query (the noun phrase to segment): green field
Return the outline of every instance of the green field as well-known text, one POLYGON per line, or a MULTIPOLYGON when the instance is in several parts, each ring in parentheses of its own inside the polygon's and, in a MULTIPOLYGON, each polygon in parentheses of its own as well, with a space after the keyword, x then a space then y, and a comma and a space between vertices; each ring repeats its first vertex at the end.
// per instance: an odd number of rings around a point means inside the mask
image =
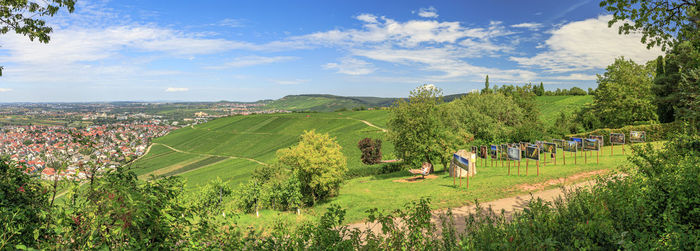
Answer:
POLYGON ((486 167, 482 159, 477 160, 477 175, 469 179, 469 189, 466 188, 466 179, 461 180, 463 185, 459 188, 459 180, 453 186, 453 178, 448 175, 441 166, 437 167, 436 172, 437 178, 424 180, 412 183, 398 182, 413 176, 406 171, 381 175, 377 175, 353 179, 345 182, 341 188, 338 196, 315 207, 305 209, 301 217, 291 213, 283 213, 270 210, 261 211, 261 215, 259 219, 252 215, 241 215, 238 222, 243 225, 270 226, 278 220, 292 224, 321 216, 329 205, 337 204, 346 210, 345 221, 349 223, 361 221, 366 218, 368 209, 378 208, 386 212, 401 208, 407 203, 422 198, 430 198, 432 202, 431 206, 435 209, 460 206, 472 204, 476 200, 483 202, 516 195, 526 195, 529 191, 520 187, 528 185, 538 185, 540 190, 584 181, 596 177, 591 175, 557 184, 549 184, 545 182, 564 177, 570 177, 576 174, 593 172, 599 170, 615 170, 621 165, 627 163, 626 157, 631 154, 630 146, 626 148, 625 156, 618 145, 615 149, 615 154, 611 156, 609 147, 603 147, 599 156, 599 163, 596 163, 596 152, 589 152, 587 159, 587 164, 584 164, 584 156, 579 153, 576 158, 576 165, 569 152, 566 157, 566 165, 563 164, 562 152, 557 153, 557 166, 550 159, 540 162, 538 177, 535 161, 522 160, 520 164, 520 176, 518 172, 517 162, 510 162, 510 175, 508 175, 508 165, 496 164, 492 166, 489 160, 486 167))
POLYGON ((272 101, 266 105, 266 108, 271 109, 276 109, 294 111, 305 111, 330 112, 342 109, 349 109, 363 107, 367 108, 372 107, 389 107, 393 102, 395 98, 363 97, 347 97, 330 95, 314 94, 310 94, 306 95, 291 95, 272 101))
MULTIPOLYGON (((247 181, 253 170, 262 164, 274 164, 276 150, 294 145, 303 131, 312 129, 333 136, 343 148, 343 153, 347 156, 349 169, 381 168, 378 166, 368 167, 360 163, 357 142, 364 137, 378 138, 384 140, 383 149, 385 159, 393 158, 393 147, 386 139, 385 133, 381 129, 387 126, 389 110, 373 110, 317 113, 271 114, 227 117, 214 120, 204 124, 183 128, 155 140, 150 152, 134 164, 135 170, 140 177, 178 175, 187 179, 187 191, 192 191, 212 180, 219 178, 236 188, 239 184, 247 181), (379 128, 368 125, 362 121, 367 121, 379 128)), ((397 209, 407 202, 423 197, 431 197, 436 208, 452 207, 468 204, 476 200, 486 201, 525 192, 516 187, 521 184, 533 184, 578 173, 602 169, 612 169, 625 162, 625 157, 618 151, 614 157, 609 157, 609 148, 605 147, 601 153, 600 164, 595 164, 595 158, 590 159, 587 165, 583 165, 583 157, 579 157, 575 166, 569 156, 566 167, 561 161, 540 166, 540 175, 536 176, 535 163, 531 161, 529 175, 525 176, 525 160, 521 164, 521 176, 516 176, 517 170, 513 165, 509 176, 505 167, 484 167, 480 163, 478 175, 470 181, 470 190, 452 186, 453 179, 440 172, 444 167, 437 167, 439 178, 413 183, 394 182, 412 176, 406 171, 381 175, 376 174, 348 180, 341 186, 340 195, 316 207, 305 209, 303 216, 264 210, 260 219, 246 214, 240 217, 240 224, 268 225, 278 219, 297 221, 315 217, 323 213, 325 206, 331 203, 339 204, 348 210, 346 217, 347 222, 362 220, 366 215, 365 211, 370 208, 397 209)), ((537 97, 543 116, 553 116, 561 110, 570 111, 590 101, 590 96, 564 96, 560 97, 537 97)))
POLYGON ((275 154, 278 149, 288 147, 296 143, 299 136, 306 130, 314 129, 318 132, 327 133, 334 137, 343 148, 343 152, 348 158, 348 168, 363 168, 359 159, 360 153, 356 142, 365 137, 379 138, 385 141, 383 151, 389 153, 393 152, 393 146, 386 141, 385 133, 377 128, 369 126, 360 120, 366 120, 381 127, 386 125, 387 111, 361 111, 355 112, 296 114, 273 114, 229 117, 217 119, 201 125, 179 129, 163 137, 155 139, 151 151, 133 164, 135 172, 142 177, 168 175, 181 175, 188 178, 188 186, 193 187, 204 185, 208 181, 220 176, 224 181, 237 184, 248 179, 249 173, 262 163, 271 165, 275 160, 275 154))
POLYGON ((553 125, 558 117, 560 112, 564 112, 570 114, 577 109, 583 107, 587 103, 592 103, 594 97, 590 95, 584 96, 542 96, 536 97, 536 101, 540 111, 540 119, 544 124, 549 126, 553 125))

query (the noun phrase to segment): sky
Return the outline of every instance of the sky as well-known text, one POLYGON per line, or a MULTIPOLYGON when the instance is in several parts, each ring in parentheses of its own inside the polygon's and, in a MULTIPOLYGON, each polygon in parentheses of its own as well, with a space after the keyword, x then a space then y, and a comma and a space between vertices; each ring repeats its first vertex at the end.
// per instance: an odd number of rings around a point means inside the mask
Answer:
POLYGON ((609 29, 607 23, 611 16, 598 6, 598 1, 555 0, 551 1, 415 1, 411 0, 391 1, 209 1, 142 0, 90 1, 78 0, 75 12, 69 14, 64 11, 46 20, 55 29, 47 45, 12 33, 0 35, 0 63, 4 68, 0 83, 0 102, 178 101, 251 101, 280 98, 291 94, 328 94, 352 96, 405 97, 413 89, 423 84, 433 84, 442 89, 445 95, 466 92, 482 88, 487 74, 492 85, 519 85, 542 82, 547 90, 577 86, 583 88, 596 87, 596 74, 600 74, 620 55, 641 64, 663 54, 658 48, 647 49, 640 41, 641 34, 618 35, 616 25, 609 29))

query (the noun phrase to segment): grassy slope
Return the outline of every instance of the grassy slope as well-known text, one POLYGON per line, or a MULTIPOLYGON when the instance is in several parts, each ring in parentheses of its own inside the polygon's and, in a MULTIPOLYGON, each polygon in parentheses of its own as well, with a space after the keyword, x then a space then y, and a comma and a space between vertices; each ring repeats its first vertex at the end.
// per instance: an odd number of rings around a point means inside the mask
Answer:
POLYGON ((359 112, 296 114, 274 114, 239 116, 217 119, 207 123, 174 131, 168 135, 154 140, 154 145, 149 154, 135 163, 137 174, 143 177, 153 174, 159 175, 168 174, 180 175, 188 179, 188 186, 193 187, 203 185, 209 180, 219 177, 228 182, 236 184, 246 180, 250 172, 260 165, 250 159, 270 164, 274 162, 275 152, 279 149, 293 145, 304 131, 314 129, 319 132, 328 133, 335 138, 343 148, 343 152, 348 158, 348 168, 358 168, 362 166, 359 159, 360 153, 356 146, 357 142, 364 137, 380 138, 385 141, 383 149, 387 153, 393 151, 393 146, 386 141, 385 134, 378 129, 368 126, 358 119, 362 119, 385 126, 387 111, 363 111, 359 112), (169 146, 182 152, 173 151, 163 145, 169 146), (223 157, 228 158, 212 158, 212 156, 223 157))
POLYGON ((350 99, 342 97, 318 96, 287 96, 280 99, 273 101, 266 106, 269 108, 296 111, 332 111, 343 108, 350 109, 354 107, 366 106, 366 104, 358 100, 350 99))
POLYGON ((578 108, 583 107, 587 103, 591 103, 593 100, 593 96, 588 95, 586 96, 544 96, 536 97, 536 101, 538 106, 540 110, 540 118, 542 122, 546 125, 552 125, 555 121, 561 111, 570 114, 578 108))
MULTIPOLYGON (((589 153, 587 165, 583 163, 585 158, 581 155, 577 156, 577 164, 573 164, 573 158, 567 153, 566 160, 567 164, 563 166, 562 151, 558 155, 557 166, 548 160, 546 165, 540 164, 540 175, 536 176, 536 166, 534 161, 529 161, 529 175, 525 176, 526 161, 522 160, 520 168, 520 176, 517 175, 517 162, 511 163, 511 174, 508 176, 508 168, 500 165, 495 166, 483 166, 482 160, 478 159, 477 176, 470 178, 470 188, 466 189, 466 180, 462 179, 462 187, 453 185, 453 178, 448 176, 440 166, 436 169, 438 178, 412 183, 395 182, 413 176, 406 171, 390 174, 359 178, 346 181, 343 185, 338 196, 327 201, 316 207, 305 209, 304 214, 298 216, 292 213, 267 210, 261 211, 261 217, 257 218, 253 215, 241 215, 238 222, 242 225, 250 225, 270 227, 275 221, 284 221, 291 224, 318 217, 324 213, 326 208, 332 204, 338 204, 347 210, 345 218, 347 223, 362 221, 366 218, 368 209, 377 208, 386 212, 403 207, 406 203, 425 197, 432 199, 432 208, 456 207, 471 204, 476 200, 483 202, 516 195, 527 195, 527 191, 518 189, 518 185, 543 183, 547 181, 580 173, 598 170, 613 170, 627 162, 626 157, 632 153, 628 146, 624 156, 618 145, 615 150, 615 154, 610 156, 610 147, 604 147, 600 153, 598 165, 595 152, 589 153)), ((566 182, 581 182, 582 180, 566 182)))

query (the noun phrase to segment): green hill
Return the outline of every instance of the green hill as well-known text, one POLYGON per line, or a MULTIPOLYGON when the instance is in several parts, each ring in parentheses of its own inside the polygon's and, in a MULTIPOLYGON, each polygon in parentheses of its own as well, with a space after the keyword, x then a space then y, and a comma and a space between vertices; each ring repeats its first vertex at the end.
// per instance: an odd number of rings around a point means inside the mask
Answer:
POLYGON ((155 139, 151 151, 145 156, 134 163, 136 173, 143 177, 154 175, 158 176, 179 175, 188 179, 188 186, 192 188, 204 184, 208 181, 217 177, 232 183, 245 182, 253 169, 262 164, 273 164, 276 150, 296 144, 299 136, 306 130, 315 130, 322 133, 328 133, 335 138, 343 148, 343 152, 348 158, 348 168, 361 168, 360 153, 356 143, 365 136, 384 140, 383 152, 392 153, 393 147, 385 138, 385 134, 381 129, 367 125, 363 120, 382 128, 386 125, 388 111, 374 111, 342 112, 302 114, 270 114, 227 117, 214 120, 207 123, 177 130, 163 137, 155 139))
POLYGON ((537 106, 539 107, 540 115, 540 120, 546 125, 553 125, 559 115, 560 111, 569 114, 582 107, 587 103, 593 103, 593 96, 589 95, 585 96, 542 96, 536 97, 537 106))
POLYGON ((294 111, 306 111, 329 112, 335 111, 341 109, 351 109, 359 107, 363 107, 367 108, 372 107, 386 107, 391 105, 395 99, 393 98, 365 97, 348 97, 319 94, 305 94, 303 95, 292 95, 286 96, 280 99, 269 102, 266 107, 270 109, 276 109, 294 111))

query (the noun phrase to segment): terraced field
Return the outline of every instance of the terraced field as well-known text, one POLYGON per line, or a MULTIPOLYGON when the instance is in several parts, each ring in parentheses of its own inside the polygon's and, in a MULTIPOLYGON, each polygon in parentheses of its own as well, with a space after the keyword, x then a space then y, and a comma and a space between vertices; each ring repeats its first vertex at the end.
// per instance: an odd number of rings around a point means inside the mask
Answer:
POLYGON ((393 146, 386 141, 385 134, 380 128, 386 127, 388 111, 362 111, 358 112, 296 114, 277 114, 238 116, 217 119, 205 124, 179 129, 161 138, 155 139, 151 152, 134 164, 135 172, 142 177, 180 175, 188 179, 188 187, 200 186, 217 177, 232 183, 239 183, 246 180, 252 170, 262 164, 272 164, 275 160, 275 152, 279 149, 291 146, 297 142, 299 136, 306 130, 314 130, 332 135, 343 148, 343 152, 348 158, 348 168, 358 167, 362 165, 359 159, 360 153, 356 146, 358 141, 365 137, 379 138, 385 141, 383 151, 388 153, 393 151, 393 146), (365 121, 375 126, 369 126, 365 121))
POLYGON ((540 118, 542 122, 546 125, 551 125, 555 122, 558 117, 560 112, 564 112, 570 114, 577 109, 583 107, 587 103, 593 103, 593 96, 589 95, 585 96, 542 96, 536 97, 536 101, 540 111, 540 118))

